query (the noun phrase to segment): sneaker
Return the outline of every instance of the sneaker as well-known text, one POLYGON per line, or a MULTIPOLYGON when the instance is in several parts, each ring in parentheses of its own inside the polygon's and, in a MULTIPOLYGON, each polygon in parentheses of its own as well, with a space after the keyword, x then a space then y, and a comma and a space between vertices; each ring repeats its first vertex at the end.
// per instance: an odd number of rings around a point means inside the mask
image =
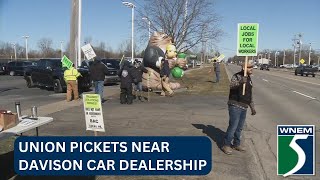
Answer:
POLYGON ((222 150, 225 154, 230 155, 232 154, 232 148, 229 146, 225 145, 221 148, 222 150))
POLYGON ((233 146, 232 148, 236 150, 241 152, 245 152, 246 150, 243 146, 239 145, 237 146, 233 146))

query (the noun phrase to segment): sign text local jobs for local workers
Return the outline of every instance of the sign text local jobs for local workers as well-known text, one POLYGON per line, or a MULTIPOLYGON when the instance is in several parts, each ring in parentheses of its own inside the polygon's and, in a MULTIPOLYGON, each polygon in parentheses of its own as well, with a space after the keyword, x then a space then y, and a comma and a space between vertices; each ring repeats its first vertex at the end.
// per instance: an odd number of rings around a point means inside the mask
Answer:
POLYGON ((237 52, 237 56, 257 56, 258 42, 258 38, 259 24, 255 23, 239 23, 238 26, 238 35, 237 52))

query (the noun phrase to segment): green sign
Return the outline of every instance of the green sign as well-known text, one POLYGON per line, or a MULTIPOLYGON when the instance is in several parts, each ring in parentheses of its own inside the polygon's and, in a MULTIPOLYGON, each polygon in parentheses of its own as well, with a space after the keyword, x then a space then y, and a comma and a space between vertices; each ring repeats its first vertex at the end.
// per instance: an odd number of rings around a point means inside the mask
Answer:
POLYGON ((257 23, 239 23, 238 26, 238 35, 237 52, 237 56, 257 56, 258 44, 258 38, 259 24, 257 23))
POLYGON ((73 66, 73 62, 67 58, 68 57, 64 55, 62 59, 61 58, 62 66, 63 67, 67 67, 69 69, 73 66))
POLYGON ((100 96, 101 95, 95 94, 86 94, 84 97, 84 107, 86 108, 90 108, 101 109, 100 96))

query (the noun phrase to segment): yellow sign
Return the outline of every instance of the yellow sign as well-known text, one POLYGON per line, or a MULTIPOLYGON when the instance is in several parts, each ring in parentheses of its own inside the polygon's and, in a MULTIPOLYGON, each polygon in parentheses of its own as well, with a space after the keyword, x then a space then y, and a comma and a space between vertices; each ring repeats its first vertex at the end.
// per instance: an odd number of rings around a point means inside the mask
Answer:
POLYGON ((303 60, 302 58, 300 61, 301 64, 304 64, 305 62, 304 58, 303 60))
POLYGON ((86 109, 87 108, 101 108, 100 97, 98 94, 87 94, 84 99, 86 109))

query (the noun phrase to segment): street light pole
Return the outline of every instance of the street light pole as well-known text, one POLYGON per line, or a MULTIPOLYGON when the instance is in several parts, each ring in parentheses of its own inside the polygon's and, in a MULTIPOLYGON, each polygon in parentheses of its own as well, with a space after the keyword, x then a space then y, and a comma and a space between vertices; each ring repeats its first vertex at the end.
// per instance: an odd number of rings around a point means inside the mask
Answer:
POLYGON ((26 58, 28 61, 28 41, 26 40, 30 37, 27 35, 21 37, 25 38, 25 48, 26 50, 25 49, 26 53, 26 58))
POLYGON ((134 11, 135 5, 132 3, 126 2, 122 2, 124 5, 132 9, 132 35, 131 40, 132 38, 131 49, 132 50, 131 54, 132 62, 134 58, 134 11))
POLYGON ((308 63, 309 61, 308 65, 310 65, 311 57, 311 42, 309 45, 309 56, 308 63))
POLYGON ((149 21, 148 22, 148 33, 149 39, 150 41, 151 35, 151 22, 148 17, 144 17, 141 19, 149 21))

